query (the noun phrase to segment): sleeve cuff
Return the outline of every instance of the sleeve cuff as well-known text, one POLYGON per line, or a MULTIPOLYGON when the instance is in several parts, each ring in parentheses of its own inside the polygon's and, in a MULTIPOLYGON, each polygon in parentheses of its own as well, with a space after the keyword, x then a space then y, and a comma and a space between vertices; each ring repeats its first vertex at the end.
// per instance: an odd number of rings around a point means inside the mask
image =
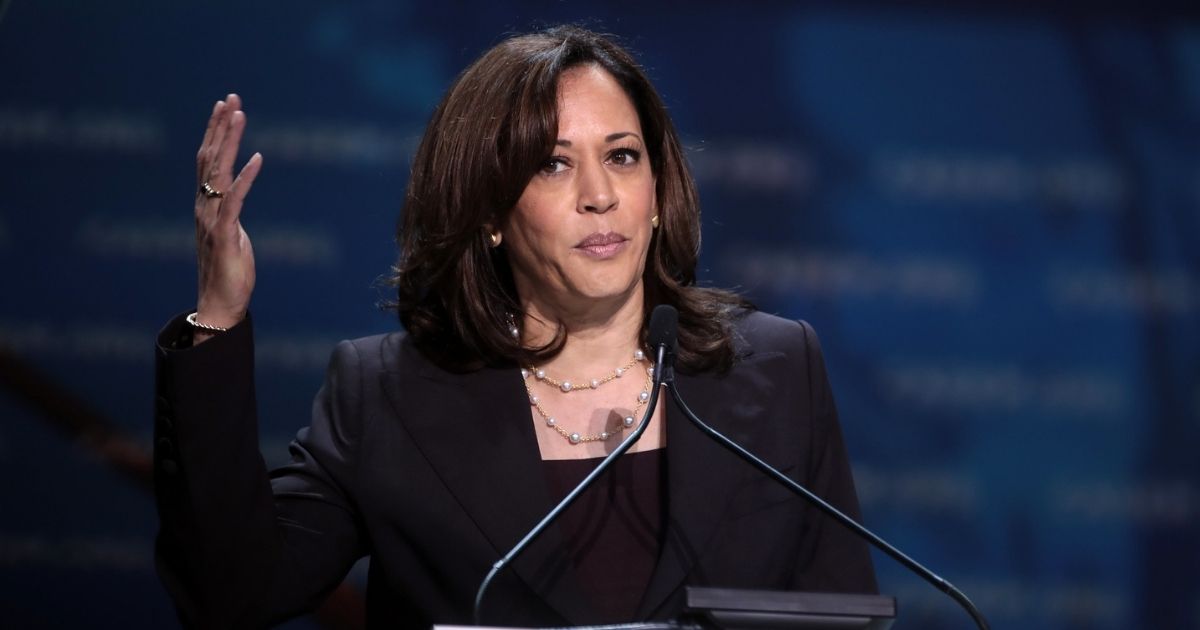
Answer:
POLYGON ((178 314, 170 319, 159 332, 157 338, 157 350, 162 359, 176 353, 189 352, 198 348, 205 348, 214 345, 218 347, 236 343, 248 335, 252 335, 252 318, 249 311, 241 321, 227 331, 215 335, 199 347, 193 347, 193 333, 195 329, 186 322, 187 315, 194 311, 189 310, 178 314))

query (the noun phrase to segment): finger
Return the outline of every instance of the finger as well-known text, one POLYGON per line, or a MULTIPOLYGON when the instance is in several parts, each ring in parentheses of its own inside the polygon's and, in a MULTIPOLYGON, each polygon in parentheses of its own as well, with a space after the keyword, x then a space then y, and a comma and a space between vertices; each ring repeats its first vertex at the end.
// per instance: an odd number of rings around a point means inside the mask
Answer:
POLYGON ((198 184, 202 181, 203 177, 207 170, 207 152, 213 139, 214 133, 225 105, 225 101, 219 100, 215 104, 207 124, 205 133, 197 155, 197 168, 198 184))
MULTIPOLYGON (((198 177, 198 184, 207 183, 218 192, 227 193, 232 184, 232 169, 241 135, 241 129, 244 125, 244 113, 240 112, 241 100, 237 94, 231 93, 226 98, 217 122, 198 177), (222 159, 223 151, 232 154, 226 159, 222 159)), ((206 223, 218 221, 224 195, 210 196, 198 190, 197 217, 206 223)))
POLYGON ((263 158, 261 153, 255 153, 247 162, 232 185, 220 207, 220 221, 227 224, 231 224, 239 220, 244 201, 261 169, 263 158))
MULTIPOLYGON (((232 118, 232 114, 240 109, 240 98, 235 94, 229 94, 225 100, 225 104, 217 122, 207 156, 207 170, 202 173, 202 181, 208 181, 216 187, 217 182, 213 180, 220 174, 215 172, 215 162, 219 155, 232 118)), ((229 179, 219 182, 223 185, 228 184, 229 179)), ((232 178, 231 174, 226 173, 227 177, 232 178)))
POLYGON ((217 180, 223 183, 232 178, 232 171, 245 127, 246 119, 244 112, 235 109, 230 116, 229 127, 221 146, 220 151, 216 158, 214 168, 217 176, 217 180))
POLYGON ((226 101, 218 100, 214 105, 209 119, 208 120, 205 133, 201 145, 202 149, 206 147, 210 142, 220 114, 224 107, 226 101))

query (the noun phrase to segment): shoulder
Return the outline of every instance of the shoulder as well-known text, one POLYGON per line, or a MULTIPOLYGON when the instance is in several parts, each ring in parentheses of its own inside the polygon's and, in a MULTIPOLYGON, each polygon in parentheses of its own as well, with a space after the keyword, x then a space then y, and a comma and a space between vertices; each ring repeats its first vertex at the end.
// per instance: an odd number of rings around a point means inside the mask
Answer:
POLYGON ((816 334, 811 325, 802 320, 793 320, 758 311, 745 311, 735 318, 733 329, 738 357, 745 358, 766 354, 783 354, 794 360, 806 360, 811 357, 820 355, 820 346, 816 334))
MULTIPOLYGON (((387 382, 391 382, 390 375, 421 369, 414 361, 421 361, 419 354, 411 350, 411 343, 405 332, 393 332, 340 341, 336 344, 329 359, 324 384, 318 398, 339 411, 343 423, 358 426, 369 421, 372 415, 367 410, 380 408, 387 405, 387 382)), ((354 434, 361 430, 361 426, 349 432, 354 434)))
POLYGON ((349 368, 364 374, 387 372, 400 372, 412 369, 420 369, 429 363, 413 346, 411 338, 404 330, 352 339, 344 340, 338 343, 333 352, 330 362, 330 370, 335 371, 343 371, 349 368))
MULTIPOLYGON (((365 378, 379 374, 389 374, 401 377, 402 381, 410 377, 439 381, 453 380, 464 375, 487 370, 491 368, 454 370, 441 365, 420 348, 412 335, 403 330, 346 340, 337 343, 330 361, 330 372, 337 372, 350 368, 365 378)), ((515 363, 509 366, 498 366, 516 368, 515 363)))

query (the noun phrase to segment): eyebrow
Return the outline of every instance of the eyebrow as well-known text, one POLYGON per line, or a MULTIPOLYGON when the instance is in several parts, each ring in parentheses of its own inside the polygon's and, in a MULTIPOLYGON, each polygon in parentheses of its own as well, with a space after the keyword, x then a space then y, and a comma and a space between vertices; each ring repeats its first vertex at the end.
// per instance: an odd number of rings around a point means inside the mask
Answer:
MULTIPOLYGON (((617 132, 607 135, 604 139, 605 143, 609 143, 625 137, 632 137, 636 138, 640 141, 644 142, 638 134, 628 131, 623 131, 621 132, 617 132)), ((558 139, 555 144, 558 146, 571 147, 572 145, 571 141, 563 139, 558 139)))

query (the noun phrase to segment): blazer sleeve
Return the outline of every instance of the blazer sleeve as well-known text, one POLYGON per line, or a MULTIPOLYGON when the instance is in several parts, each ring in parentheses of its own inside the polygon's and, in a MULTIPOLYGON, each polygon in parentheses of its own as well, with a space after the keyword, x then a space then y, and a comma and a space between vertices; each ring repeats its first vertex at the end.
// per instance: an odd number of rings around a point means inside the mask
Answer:
POLYGON ((266 626, 315 608, 365 552, 365 537, 352 494, 354 452, 359 432, 362 381, 355 346, 343 341, 334 352, 325 382, 314 404, 311 426, 301 431, 290 447, 291 463, 269 474, 259 450, 255 395, 253 334, 251 318, 198 346, 190 348, 190 329, 180 315, 160 333, 156 355, 155 492, 161 527, 155 544, 158 570, 185 627, 217 628, 266 626))
MULTIPOLYGON (((819 341, 814 330, 807 322, 801 321, 810 408, 810 449, 806 474, 809 489, 855 520, 862 520, 853 478, 819 341)), ((840 592, 877 593, 878 589, 868 544, 841 524, 815 508, 809 507, 801 549, 800 570, 793 586, 799 590, 840 592)))

